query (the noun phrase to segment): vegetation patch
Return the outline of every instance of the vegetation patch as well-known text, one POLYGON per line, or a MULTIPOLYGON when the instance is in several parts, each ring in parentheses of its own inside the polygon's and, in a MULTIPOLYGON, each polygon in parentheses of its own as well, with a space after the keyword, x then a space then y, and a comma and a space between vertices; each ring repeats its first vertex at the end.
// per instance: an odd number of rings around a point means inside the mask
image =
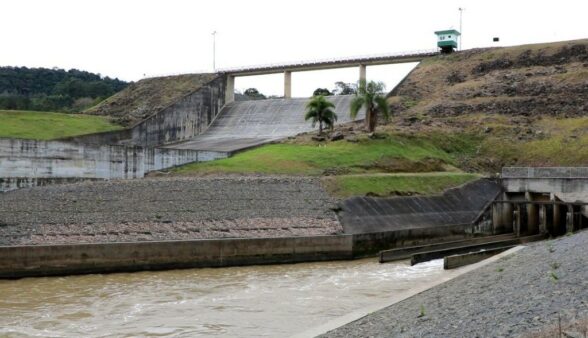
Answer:
POLYGON ((395 196, 422 195, 438 194, 449 188, 461 185, 470 181, 480 178, 480 176, 474 174, 443 172, 435 172, 433 173, 425 173, 383 174, 349 175, 323 177, 322 182, 326 190, 332 195, 341 198, 345 198, 353 196, 395 196))
MULTIPOLYGON (((453 164, 453 157, 427 140, 417 139, 400 136, 391 136, 385 139, 364 139, 354 142, 341 141, 325 143, 293 144, 271 144, 237 154, 231 158, 209 162, 191 164, 174 169, 173 173, 187 175, 235 173, 244 174, 269 174, 320 175, 332 173, 353 173, 388 172, 386 167, 391 167, 394 159, 398 159, 399 164, 413 168, 413 162, 429 162, 453 164)), ((397 167, 395 171, 405 171, 397 167)), ((438 164, 433 167, 438 170, 438 164)))
POLYGON ((4 111, 0 110, 0 137, 9 138, 19 138, 28 139, 47 140, 99 132, 110 131, 122 129, 122 127, 113 123, 108 119, 103 117, 72 114, 42 112, 24 111, 4 111))

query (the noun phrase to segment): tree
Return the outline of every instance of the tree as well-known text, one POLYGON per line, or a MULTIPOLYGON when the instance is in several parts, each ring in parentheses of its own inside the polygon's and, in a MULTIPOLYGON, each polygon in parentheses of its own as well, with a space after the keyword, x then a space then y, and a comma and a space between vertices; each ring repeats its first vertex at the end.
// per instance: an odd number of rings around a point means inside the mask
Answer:
POLYGON ((365 106, 366 112, 365 125, 369 132, 374 132, 377 123, 378 114, 382 113, 386 121, 389 117, 389 107, 383 94, 384 94, 385 85, 381 82, 370 81, 367 84, 365 80, 360 81, 358 91, 351 103, 350 110, 351 118, 355 119, 360 109, 365 106))
POLYGON ((333 109, 335 106, 332 102, 328 101, 324 96, 320 95, 318 96, 314 96, 308 104, 307 103, 306 109, 305 120, 312 119, 312 127, 314 128, 317 122, 319 123, 319 135, 322 135, 323 129, 323 124, 332 129, 337 117, 333 109))
POLYGON ((352 95, 357 93, 357 86, 354 84, 342 82, 343 81, 337 81, 339 82, 335 82, 335 89, 333 90, 333 94, 336 95, 352 95))
POLYGON ((318 88, 313 92, 313 96, 318 96, 320 95, 325 96, 329 96, 333 94, 327 89, 325 88, 318 88))
POLYGON ((266 96, 262 94, 255 88, 249 88, 245 90, 243 94, 248 97, 255 100, 260 99, 265 99, 266 97, 266 96))

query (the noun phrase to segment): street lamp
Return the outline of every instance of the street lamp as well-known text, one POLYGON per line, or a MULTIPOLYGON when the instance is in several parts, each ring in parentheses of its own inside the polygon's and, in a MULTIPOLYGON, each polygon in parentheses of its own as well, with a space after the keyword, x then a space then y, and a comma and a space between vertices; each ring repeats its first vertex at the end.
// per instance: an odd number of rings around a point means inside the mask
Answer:
POLYGON ((217 32, 215 31, 212 32, 213 40, 213 71, 216 71, 216 64, 215 66, 216 58, 216 36, 217 32))
POLYGON ((462 48, 462 40, 463 36, 462 23, 462 15, 465 8, 460 7, 459 9, 460 15, 460 19, 459 30, 460 34, 459 39, 459 49, 461 52, 462 48))

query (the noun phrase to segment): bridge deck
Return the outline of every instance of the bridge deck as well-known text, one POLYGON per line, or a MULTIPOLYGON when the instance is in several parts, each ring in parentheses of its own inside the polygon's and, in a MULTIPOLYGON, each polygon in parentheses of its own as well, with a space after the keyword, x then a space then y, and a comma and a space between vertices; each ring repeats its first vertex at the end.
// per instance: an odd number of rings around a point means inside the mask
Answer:
POLYGON ((393 54, 386 54, 366 56, 361 56, 345 58, 326 59, 320 60, 295 62, 291 63, 273 64, 249 66, 234 68, 219 69, 218 72, 229 74, 233 76, 247 76, 280 73, 286 71, 304 71, 328 69, 339 68, 352 67, 360 65, 377 65, 412 62, 418 62, 427 57, 433 56, 439 53, 437 50, 422 50, 393 54))

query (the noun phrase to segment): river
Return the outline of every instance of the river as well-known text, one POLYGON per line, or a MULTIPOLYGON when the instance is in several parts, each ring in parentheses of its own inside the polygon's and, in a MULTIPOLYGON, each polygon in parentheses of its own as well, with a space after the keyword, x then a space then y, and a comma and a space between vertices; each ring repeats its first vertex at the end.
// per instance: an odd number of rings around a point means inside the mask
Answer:
POLYGON ((447 275, 443 269, 441 260, 420 264, 412 267, 406 262, 379 264, 374 258, 353 261, 330 262, 206 269, 201 269, 40 278, 0 281, 0 336, 50 336, 54 337, 109 336, 156 336, 283 337, 298 333, 374 303, 384 302, 391 296, 447 275))

